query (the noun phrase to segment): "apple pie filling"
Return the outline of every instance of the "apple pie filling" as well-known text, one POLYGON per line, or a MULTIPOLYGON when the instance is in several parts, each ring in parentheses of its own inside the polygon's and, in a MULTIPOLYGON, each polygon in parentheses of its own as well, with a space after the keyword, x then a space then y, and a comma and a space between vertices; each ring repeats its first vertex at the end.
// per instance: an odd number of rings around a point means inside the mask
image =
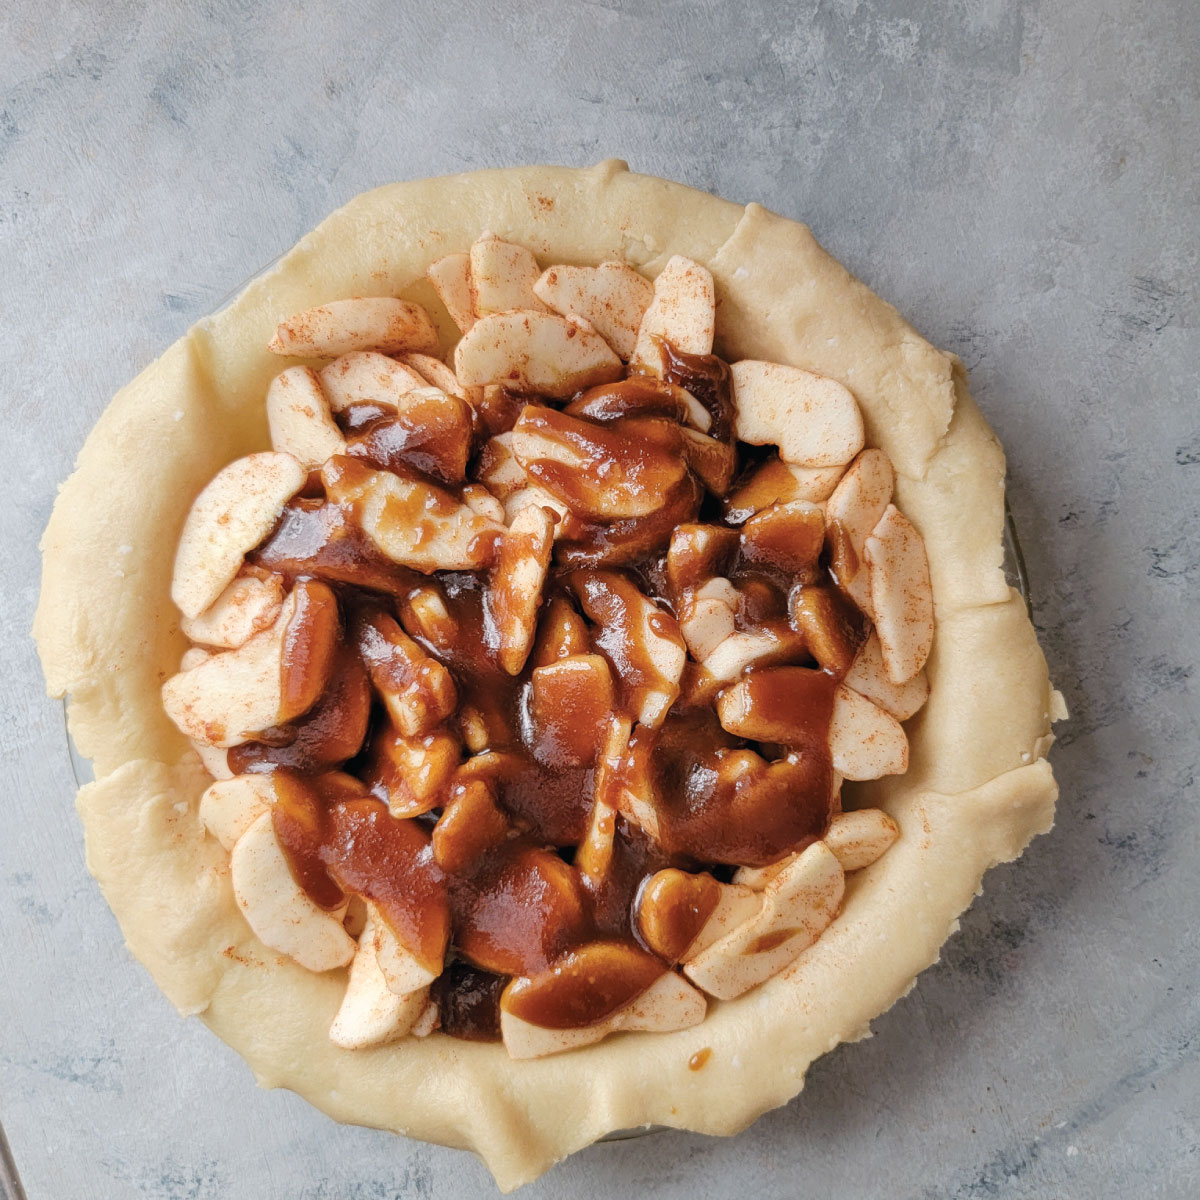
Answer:
POLYGON ((668 1031, 700 1023, 711 999, 731 1000, 791 966, 838 915, 846 874, 873 864, 900 834, 882 810, 842 811, 841 784, 907 770, 906 720, 925 702, 934 613, 924 543, 893 501, 893 468, 881 450, 866 447, 859 407, 844 385, 793 366, 713 355, 718 312, 710 272, 676 255, 652 283, 624 263, 540 268, 527 249, 488 235, 434 264, 428 277, 462 336, 446 362, 428 311, 389 297, 334 301, 283 321, 268 349, 299 361, 276 377, 265 398, 273 449, 229 463, 196 498, 181 533, 172 590, 191 647, 163 691, 164 707, 214 777, 199 806, 202 824, 229 852, 233 895, 257 938, 314 972, 348 969, 346 991, 329 1036, 348 1049, 433 1033, 502 1042, 517 1059, 594 1043, 614 1031, 668 1031))

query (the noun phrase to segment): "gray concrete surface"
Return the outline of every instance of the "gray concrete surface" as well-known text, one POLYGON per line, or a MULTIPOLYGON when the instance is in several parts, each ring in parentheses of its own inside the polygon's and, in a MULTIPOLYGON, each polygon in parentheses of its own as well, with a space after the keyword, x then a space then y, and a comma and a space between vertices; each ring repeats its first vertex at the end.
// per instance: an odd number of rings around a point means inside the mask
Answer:
POLYGON ((44 700, 28 630, 37 590, 37 541, 57 485, 110 394, 236 285, 357 191, 381 182, 486 165, 624 157, 634 166, 807 220, 825 244, 932 338, 965 357, 976 395, 1010 450, 1011 500, 1024 539, 1046 651, 1073 712, 1054 757, 1064 790, 1058 827, 1017 864, 996 871, 940 963, 861 1045, 840 1048, 813 1069, 807 1092, 733 1141, 672 1134, 587 1150, 528 1189, 528 1197, 1192 1197, 1200 1193, 1196 601, 1200 572, 1200 406, 1197 402, 1198 105, 1200 10, 1192 0, 986 0, 982 2, 608 3, 175 2, 11 0, 0 8, 0 339, 7 494, 0 515, 3 556, 0 853, 0 1111, 31 1198, 440 1198, 491 1194, 490 1178, 470 1156, 333 1124, 287 1093, 258 1093, 242 1063, 197 1023, 180 1020, 124 950, 116 926, 84 869, 59 708, 44 700))

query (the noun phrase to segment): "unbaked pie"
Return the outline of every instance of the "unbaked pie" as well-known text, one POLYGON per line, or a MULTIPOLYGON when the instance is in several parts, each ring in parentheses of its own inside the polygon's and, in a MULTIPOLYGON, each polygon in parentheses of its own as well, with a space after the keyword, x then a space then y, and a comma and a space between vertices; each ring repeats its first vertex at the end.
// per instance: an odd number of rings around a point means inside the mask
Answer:
POLYGON ((133 947, 182 1010, 200 1013, 243 1052, 263 1081, 295 1087, 337 1116, 475 1148, 507 1187, 608 1130, 651 1121, 727 1133, 798 1091, 806 1064, 886 1008, 931 960, 990 863, 1012 857, 1051 820, 1055 786, 1043 758, 1060 708, 1021 602, 1000 573, 1003 457, 967 395, 962 371, 822 253, 802 226, 603 164, 591 172, 538 168, 394 186, 356 200, 134 382, 103 417, 54 513, 37 632, 51 690, 72 692, 72 730, 99 778, 80 793, 90 861, 133 947), (114 572, 91 592, 70 574, 88 554, 114 572), (120 498, 99 482, 124 477, 120 498))

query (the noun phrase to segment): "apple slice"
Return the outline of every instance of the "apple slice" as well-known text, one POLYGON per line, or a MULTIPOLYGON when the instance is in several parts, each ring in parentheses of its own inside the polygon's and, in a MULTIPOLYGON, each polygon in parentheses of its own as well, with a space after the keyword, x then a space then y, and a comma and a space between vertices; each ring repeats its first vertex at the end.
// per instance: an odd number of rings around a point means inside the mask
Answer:
POLYGON ((778 447, 781 460, 805 468, 835 467, 849 462, 863 447, 865 435, 861 413, 853 394, 838 381, 796 367, 755 360, 743 360, 730 365, 737 413, 737 438, 754 445, 771 444, 778 447))
POLYGON ((707 1007, 703 996, 675 973, 664 969, 655 958, 627 942, 592 942, 575 949, 537 976, 514 979, 501 995, 501 1032, 506 1050, 513 1059, 535 1058, 598 1042, 611 1033, 622 1031, 666 1032, 690 1027, 702 1021, 707 1007))
POLYGON ((826 504, 825 518, 833 551, 832 569, 840 585, 864 612, 873 617, 870 593, 869 573, 863 560, 865 542, 887 509, 894 488, 894 472, 889 459, 881 450, 870 448, 862 451, 849 467, 826 504))
POLYGON ((354 640, 371 679, 399 733, 407 738, 418 738, 430 733, 455 711, 458 701, 457 688, 448 669, 407 635, 395 619, 382 610, 359 616, 354 625, 354 640))
POLYGON ((880 809, 861 809, 838 814, 833 819, 823 841, 838 859, 846 873, 864 869, 882 856, 900 836, 899 827, 891 817, 880 809))
POLYGON ((532 504, 519 510, 500 542, 485 598, 487 620, 492 632, 498 661, 507 674, 517 676, 523 668, 533 645, 542 593, 553 549, 555 519, 543 506, 532 504))
POLYGON ((339 413, 355 404, 376 404, 398 409, 407 393, 428 387, 428 382, 418 371, 384 354, 371 351, 358 351, 341 356, 320 371, 319 380, 333 412, 339 413))
POLYGON ((656 442, 624 421, 621 428, 600 425, 542 405, 526 405, 512 431, 511 449, 530 480, 545 489, 582 518, 607 522, 648 515, 661 509, 672 489, 683 479, 686 468, 678 435, 656 442))
POLYGON ((467 389, 459 382, 453 370, 444 362, 430 355, 415 353, 399 355, 401 362, 421 375, 428 384, 439 389, 449 395, 456 396, 473 407, 481 401, 481 389, 467 389))
POLYGON ((474 474, 477 478, 491 493, 502 501, 525 488, 529 482, 524 468, 516 457, 513 448, 513 434, 511 430, 492 437, 483 445, 474 474))
POLYGON ((885 669, 880 641, 877 633, 872 633, 858 654, 844 680, 847 686, 864 696, 902 722, 914 715, 927 701, 929 694, 929 681, 923 669, 903 684, 895 684, 889 678, 885 669))
POLYGON ((830 744, 834 769, 848 780, 863 781, 906 772, 908 765, 908 741, 903 728, 895 718, 863 696, 843 684, 838 686, 833 708, 830 729, 830 744))
POLYGON ((377 913, 368 905, 368 916, 350 967, 346 991, 329 1033, 331 1042, 344 1049, 359 1049, 371 1046, 389 1044, 410 1033, 425 1009, 428 1001, 428 987, 419 988, 401 996, 391 991, 380 963, 380 947, 387 931, 377 913))
POLYGON ((267 348, 274 354, 293 357, 334 357, 354 351, 374 349, 384 353, 419 352, 434 353, 438 345, 438 335, 429 314, 420 305, 392 297, 365 297, 334 301, 293 315, 279 325, 267 348))
POLYGON ((238 775, 223 781, 215 782, 202 794, 198 810, 201 822, 226 850, 231 851, 241 836, 262 813, 269 810, 276 797, 274 781, 269 773, 238 775))
POLYGON ((781 646, 780 638, 766 629, 758 632, 739 632, 727 637, 713 649, 703 661, 704 670, 715 679, 723 681, 735 681, 749 665, 776 652, 781 646))
POLYGON ((323 689, 332 665, 339 630, 336 604, 327 586, 310 580, 299 582, 284 602, 273 626, 254 636, 238 649, 211 655, 197 665, 168 679, 162 689, 164 709, 183 734, 208 745, 227 748, 252 739, 256 733, 293 720, 313 705, 323 689), (288 662, 306 665, 303 673, 285 667, 285 646, 288 662))
POLYGON ((598 651, 606 656, 621 685, 623 703, 639 722, 652 728, 662 723, 680 691, 679 683, 687 660, 687 650, 675 618, 641 593, 625 575, 607 571, 578 570, 569 579, 587 616, 597 624, 592 636, 598 651))
POLYGON ((284 371, 273 380, 268 389, 266 403, 268 421, 272 446, 276 451, 290 454, 309 470, 317 468, 332 455, 345 452, 345 439, 331 416, 331 408, 316 372, 309 367, 295 366, 284 371))
POLYGON ((587 321, 608 343, 623 360, 628 360, 633 354, 640 325, 654 294, 653 285, 628 264, 609 261, 595 267, 559 265, 549 267, 533 285, 533 291, 547 306, 562 315, 577 317, 587 321))
POLYGON ((634 350, 630 362, 631 367, 661 377, 663 368, 659 346, 655 339, 665 340, 681 353, 706 356, 712 352, 715 329, 715 290, 711 272, 699 263, 678 254, 670 258, 654 282, 652 297, 639 326, 634 350))
POLYGON ((322 972, 345 966, 351 961, 358 947, 342 925, 345 905, 330 912, 318 907, 298 884, 274 831, 272 813, 265 810, 252 822, 234 845, 231 855, 231 877, 236 902, 256 936, 269 948, 289 956, 308 970, 322 972))
POLYGON ((934 637, 934 604, 928 559, 921 535, 907 518, 893 505, 889 505, 865 545, 865 556, 870 578, 871 600, 886 673, 891 683, 902 684, 916 676, 928 659, 934 637))
POLYGON ((241 569, 244 557, 270 533, 286 504, 304 485, 308 474, 292 455, 261 451, 236 460, 220 470, 196 498, 187 514, 177 547, 171 591, 173 601, 185 617, 195 618, 209 608, 241 569))
POLYGON ((444 871, 462 875, 470 873, 488 851, 502 845, 515 831, 509 819, 497 804, 493 787, 482 779, 475 779, 456 787, 451 800, 447 803, 432 832, 432 848, 434 859, 444 871))
POLYGON ((271 626, 279 614, 283 601, 283 579, 276 574, 264 579, 256 575, 236 577, 207 610, 195 618, 183 618, 180 629, 192 641, 211 648, 236 649, 256 634, 271 626))
POLYGON ((462 748, 456 736, 443 729, 407 736, 388 726, 376 733, 372 740, 370 756, 362 777, 373 794, 385 796, 391 816, 399 819, 419 816, 445 804, 462 757, 462 748))
POLYGON ((779 973, 815 942, 837 914, 844 894, 844 872, 835 854, 821 842, 816 842, 788 863, 763 887, 761 908, 758 913, 684 963, 683 972, 702 989, 718 999, 731 1000, 779 973))
POLYGON ((812 468, 798 467, 772 455, 748 477, 743 479, 724 501, 724 513, 726 521, 733 525, 740 525, 755 514, 778 502, 786 503, 801 500, 816 504, 823 503, 832 494, 843 474, 843 466, 812 468))
POLYGON ((616 794, 620 788, 620 767, 630 739, 632 723, 628 717, 614 713, 610 717, 595 768, 592 811, 588 831, 576 851, 574 865, 592 892, 596 891, 608 876, 611 868, 617 815, 616 794))
POLYGON ((678 607, 680 631, 694 659, 703 664, 720 645, 735 635, 739 593, 727 578, 715 577, 690 593, 678 607))
POLYGON ((462 501, 477 514, 500 523, 504 523, 506 518, 504 506, 485 486, 478 484, 467 484, 461 488, 462 501))
POLYGON ((621 361, 599 334, 587 332, 558 314, 527 311, 496 312, 480 318, 462 338, 455 349, 455 373, 461 383, 470 388, 499 383, 517 390, 563 399, 586 387, 619 379, 623 370, 621 361))
POLYGON ((494 313, 516 310, 547 311, 546 305, 535 295, 534 286, 540 273, 534 255, 526 247, 505 241, 488 232, 476 240, 470 248, 470 281, 472 308, 476 319, 494 313))
POLYGON ((447 255, 435 261, 427 270, 427 277, 455 325, 464 335, 474 323, 475 317, 472 305, 470 255, 464 252, 447 255))
POLYGON ((478 514, 447 491, 415 478, 403 478, 389 472, 370 470, 354 459, 338 455, 323 467, 322 477, 329 499, 356 507, 361 528, 386 557, 425 574, 440 570, 478 570, 491 563, 497 541, 505 532, 504 526, 478 514))
POLYGON ((227 751, 222 748, 211 746, 194 739, 189 739, 190 744, 199 758, 202 765, 212 779, 216 781, 227 780, 233 778, 234 774, 228 763, 227 751))
POLYGON ((762 896, 748 887, 721 883, 708 873, 692 874, 670 867, 653 875, 638 892, 636 920, 643 941, 659 957, 670 963, 693 957, 757 914, 762 905, 762 896))

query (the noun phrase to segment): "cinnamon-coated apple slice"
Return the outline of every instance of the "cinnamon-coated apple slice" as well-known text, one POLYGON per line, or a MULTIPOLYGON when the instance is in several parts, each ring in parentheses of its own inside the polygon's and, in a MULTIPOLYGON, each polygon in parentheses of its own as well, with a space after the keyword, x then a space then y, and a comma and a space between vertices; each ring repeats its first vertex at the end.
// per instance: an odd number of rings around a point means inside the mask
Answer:
POLYGON ((431 264, 426 273, 427 277, 455 325, 464 335, 474 323, 475 317, 472 304, 470 255, 464 251, 443 256, 431 264))
POLYGON ((852 393, 838 381, 792 366, 755 360, 744 360, 730 365, 737 411, 737 437, 753 445, 771 444, 778 447, 781 460, 805 468, 835 467, 848 462, 862 449, 865 435, 861 413, 852 393))
POLYGON ((368 904, 368 913, 349 972, 346 990, 341 1004, 330 1028, 330 1041, 343 1049, 356 1049, 392 1043, 412 1031, 428 1002, 428 987, 420 987, 400 996, 391 990, 381 965, 383 943, 391 936, 385 925, 368 904))
POLYGON ((259 575, 247 574, 234 579, 208 609, 195 618, 183 618, 180 629, 194 643, 214 649, 236 649, 255 635, 273 624, 283 604, 283 581, 281 576, 273 574, 265 578, 259 575))
POLYGON ((659 339, 667 341, 679 352, 695 355, 707 355, 712 351, 715 328, 715 291, 712 276, 706 267, 681 255, 673 255, 653 283, 652 297, 640 323, 630 364, 632 368, 661 376, 662 366, 659 339))
POLYGON ((498 383, 518 391, 565 399, 581 389, 620 378, 623 369, 621 361, 599 334, 590 333, 558 314, 525 310, 494 313, 479 318, 459 342, 455 351, 455 373, 462 384, 472 388, 498 383))
POLYGON ((236 842, 231 853, 231 876, 235 899, 255 935, 269 948, 287 955, 310 971, 323 972, 349 964, 358 948, 341 923, 346 905, 328 912, 314 903, 296 880, 274 830, 272 812, 264 811, 249 825, 236 842))
POLYGON ((871 599, 886 674, 891 683, 902 684, 916 676, 928 659, 934 637, 934 604, 929 565, 923 540, 911 521, 893 505, 889 505, 866 542, 864 554, 870 578, 871 599))
POLYGON ((628 360, 633 354, 641 321, 654 295, 653 285, 633 268, 623 263, 609 261, 596 267, 559 265, 548 268, 533 285, 534 293, 549 307, 562 315, 582 318, 594 328, 623 360, 628 360))
POLYGON ((275 787, 271 773, 254 773, 235 776, 227 780, 215 782, 202 794, 198 810, 201 822, 226 850, 231 851, 244 832, 264 812, 268 811, 275 798, 275 787))
POLYGON ((899 827, 888 814, 879 809, 871 808, 838 813, 832 820, 823 841, 835 855, 847 873, 863 869, 878 860, 893 845, 900 835, 899 827))
POLYGON ((873 632, 858 653, 844 680, 846 685, 867 698, 889 713, 899 721, 905 721, 922 708, 929 696, 929 684, 927 674, 922 670, 902 684, 893 683, 888 676, 884 664, 882 650, 878 634, 873 632))
POLYGON ((197 618, 211 606, 241 569, 244 557, 270 533, 287 502, 304 486, 307 476, 303 466, 291 455, 268 451, 248 455, 223 467, 199 494, 188 512, 177 546, 171 590, 172 599, 186 618, 197 618))
POLYGON ((838 686, 833 708, 830 729, 830 745, 834 768, 847 779, 861 781, 906 772, 908 764, 908 740, 903 728, 895 718, 863 696, 843 684, 838 686))
POLYGON ((267 391, 266 405, 271 444, 276 451, 290 454, 309 470, 317 468, 332 455, 344 452, 345 439, 333 419, 331 407, 317 372, 306 366, 296 366, 287 369, 273 380, 267 391))
POLYGON ((539 269, 533 254, 526 247, 505 241, 493 234, 487 233, 476 240, 470 248, 470 282, 472 310, 476 319, 490 314, 515 310, 547 311, 546 305, 535 294, 534 286, 539 276, 539 269))
POLYGON ((342 355, 319 371, 319 381, 332 411, 338 414, 354 404, 374 404, 398 409, 407 393, 429 386, 429 382, 413 368, 384 354, 369 350, 363 350, 342 355))
POLYGON ((335 301, 294 314, 279 325, 267 348, 274 354, 293 357, 332 357, 354 351, 373 349, 385 354, 412 351, 431 353, 436 351, 438 343, 436 328, 425 309, 415 303, 391 297, 362 297, 335 301))
POLYGON ((816 842, 786 864, 764 887, 758 913, 684 963, 684 974, 706 992, 721 1000, 732 1000, 783 970, 816 941, 838 912, 844 891, 844 872, 835 854, 821 842, 816 842))

